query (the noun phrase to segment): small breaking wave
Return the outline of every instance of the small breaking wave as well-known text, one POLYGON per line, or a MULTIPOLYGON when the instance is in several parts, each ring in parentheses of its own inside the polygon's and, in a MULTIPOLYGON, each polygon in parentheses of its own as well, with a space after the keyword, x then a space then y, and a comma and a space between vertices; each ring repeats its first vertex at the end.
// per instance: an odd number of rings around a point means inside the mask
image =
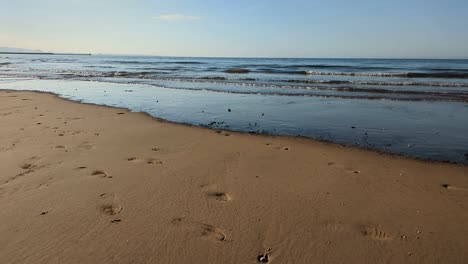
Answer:
POLYGON ((340 80, 311 80, 307 79, 303 80, 289 79, 280 81, 289 83, 320 84, 334 84, 339 85, 343 84, 358 85, 364 85, 387 86, 417 86, 438 87, 468 87, 468 83, 443 82, 414 82, 410 81, 404 82, 379 81, 362 81, 340 80))
MULTIPOLYGON (((35 74, 40 76, 50 74, 57 75, 67 79, 76 78, 98 78, 100 77, 109 78, 113 77, 157 80, 191 82, 219 82, 219 84, 233 84, 237 83, 242 85, 253 86, 274 86, 278 85, 281 87, 289 84, 297 86, 313 85, 334 86, 338 87, 347 85, 354 86, 377 86, 411 87, 415 86, 422 87, 439 87, 468 88, 468 82, 462 82, 412 81, 391 81, 369 80, 355 80, 349 79, 345 80, 329 79, 268 79, 246 78, 213 75, 214 76, 200 76, 196 77, 184 76, 179 76, 169 77, 169 72, 162 68, 150 67, 152 68, 140 68, 140 71, 125 71, 105 70, 101 71, 97 70, 84 71, 70 70, 34 69, 30 68, 24 74, 34 77, 35 74)), ((3 66, 2 71, 7 72, 6 68, 3 66)), ((237 72, 242 69, 236 69, 232 72, 237 72)), ((84 67, 93 67, 91 64, 84 67)), ((7 63, 2 64, 7 66, 7 63)), ((103 66, 106 67, 113 67, 111 66, 103 66)))
MULTIPOLYGON (((290 93, 292 92, 270 91, 229 90, 219 89, 202 89, 186 87, 178 87, 147 84, 148 85, 155 86, 160 88, 181 90, 198 91, 206 91, 231 94, 262 95, 285 96, 315 97, 331 98, 354 99, 381 100, 404 101, 443 101, 464 102, 468 102, 468 96, 464 97, 458 97, 446 94, 429 94, 433 96, 421 96, 425 94, 413 93, 407 93, 401 94, 391 91, 386 92, 384 91, 372 91, 375 93, 366 93, 367 91, 363 90, 361 91, 352 89, 354 88, 344 89, 342 91, 351 92, 360 92, 355 95, 339 93, 331 94, 311 91, 305 92, 298 92, 290 93)), ((316 90, 321 90, 320 88, 316 90)))
MULTIPOLYGON (((363 70, 370 70, 374 71, 379 70, 397 70, 402 68, 394 67, 372 66, 346 65, 332 64, 285 64, 287 65, 281 64, 243 64, 235 67, 242 68, 252 68, 272 70, 274 69, 283 72, 287 72, 293 69, 302 68, 325 69, 343 69, 354 70, 358 69, 363 70)), ((300 72, 306 72, 305 70, 300 72)))
MULTIPOLYGON (((181 84, 173 86, 169 83, 151 82, 144 82, 145 78, 121 79, 125 78, 126 72, 113 72, 111 77, 109 74, 99 75, 95 74, 84 77, 64 72, 59 76, 55 77, 48 75, 44 76, 34 75, 36 76, 18 75, 16 77, 20 78, 31 77, 41 79, 62 79, 105 82, 106 83, 143 84, 164 88, 200 91, 207 91, 223 93, 286 96, 322 97, 331 98, 365 99, 407 101, 441 101, 468 102, 468 92, 452 91, 443 91, 439 92, 435 91, 397 90, 393 90, 377 88, 338 87, 334 86, 292 86, 254 83, 243 83, 233 82, 234 86, 211 85, 211 86, 189 86, 181 84)), ((174 78, 160 78, 159 80, 177 81, 174 78)), ((4 74, 0 74, 0 77, 14 77, 14 75, 4 74)), ((180 80, 186 82, 196 82, 200 80, 192 79, 190 80, 180 80)), ((221 80, 221 84, 227 82, 226 80, 221 80)), ((215 79, 212 84, 217 84, 215 79)), ((143 75, 151 73, 139 73, 143 75)))
POLYGON ((290 71, 286 72, 264 72, 267 73, 283 73, 292 74, 313 75, 317 75, 340 76, 353 76, 376 77, 393 77, 416 78, 446 78, 451 79, 449 78, 460 79, 468 79, 468 72, 448 72, 426 73, 413 72, 399 73, 393 73, 371 72, 329 72, 307 71, 290 71))
POLYGON ((275 59, 245 59, 203 58, 133 57, 97 56, 91 59, 41 56, 41 57, 24 57, 0 61, 0 75, 38 78, 44 79, 78 80, 89 81, 148 84, 186 88, 227 91, 261 93, 280 95, 284 94, 300 96, 304 94, 319 94, 323 96, 360 96, 365 93, 367 98, 371 96, 390 97, 394 100, 404 100, 415 97, 431 100, 435 98, 451 101, 468 101, 468 62, 423 61, 349 60, 275 59), (71 62, 67 64, 60 64, 56 62, 71 62))
POLYGON ((172 61, 168 62, 163 62, 161 63, 176 64, 186 64, 191 65, 189 64, 198 65, 206 64, 205 62, 189 61, 172 61))
POLYGON ((296 65, 291 65, 284 67, 287 68, 305 68, 326 69, 339 69, 360 70, 370 70, 374 71, 381 70, 394 70, 399 69, 401 68, 388 67, 368 66, 364 66, 352 65, 354 66, 348 65, 338 65, 318 64, 300 64, 296 65))

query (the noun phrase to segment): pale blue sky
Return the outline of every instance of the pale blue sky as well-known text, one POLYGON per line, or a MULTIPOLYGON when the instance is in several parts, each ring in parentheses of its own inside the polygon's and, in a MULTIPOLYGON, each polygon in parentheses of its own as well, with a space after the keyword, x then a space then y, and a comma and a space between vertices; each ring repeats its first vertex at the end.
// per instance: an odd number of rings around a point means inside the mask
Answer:
POLYGON ((57 52, 76 52, 192 56, 301 57, 355 57, 468 58, 468 0, 395 0, 389 1, 367 0, 290 0, 286 1, 274 0, 148 0, 0 0, 0 46, 40 49, 57 52))

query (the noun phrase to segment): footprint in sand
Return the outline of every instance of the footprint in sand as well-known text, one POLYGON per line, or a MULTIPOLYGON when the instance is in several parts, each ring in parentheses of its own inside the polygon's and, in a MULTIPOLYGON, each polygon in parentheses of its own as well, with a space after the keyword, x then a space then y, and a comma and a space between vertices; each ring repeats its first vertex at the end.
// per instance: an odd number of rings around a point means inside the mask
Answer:
POLYGON ((360 228, 360 233, 365 237, 375 240, 383 241, 392 239, 392 235, 391 237, 387 232, 376 227, 366 226, 364 226, 360 228))
POLYGON ((221 192, 210 192, 206 195, 209 195, 207 196, 215 199, 215 200, 223 202, 226 202, 231 200, 231 198, 227 193, 221 192))
POLYGON ((211 225, 205 224, 199 224, 198 228, 201 233, 202 237, 204 237, 214 241, 226 241, 226 236, 222 230, 221 229, 211 225))
POLYGON ((232 198, 228 193, 220 191, 217 191, 215 190, 219 188, 215 186, 217 185, 211 185, 207 183, 200 185, 200 188, 207 190, 206 195, 210 198, 218 201, 225 202, 230 201, 232 198))
POLYGON ((14 176, 4 181, 4 184, 6 184, 16 179, 27 175, 43 168, 47 166, 45 165, 38 165, 33 163, 35 163, 40 160, 38 159, 40 158, 34 157, 31 158, 25 161, 20 167, 22 171, 14 176))
POLYGON ((74 121, 81 120, 85 118, 77 117, 75 118, 66 118, 66 120, 71 122, 74 121))
POLYGON ((274 149, 288 151, 291 149, 288 147, 276 146, 271 143, 265 143, 266 146, 270 146, 274 148, 274 149))
POLYGON ((112 216, 119 214, 122 210, 122 206, 118 203, 116 196, 112 194, 105 193, 100 195, 101 201, 101 203, 98 208, 101 213, 112 216))
POLYGON ((352 168, 346 167, 345 168, 341 168, 346 172, 352 174, 361 174, 361 172, 362 171, 358 170, 352 168))
POLYGON ((186 219, 182 218, 174 218, 171 222, 173 225, 181 227, 191 231, 198 234, 203 238, 210 240, 214 242, 223 242, 227 240, 226 234, 219 228, 211 225, 197 222, 187 221, 186 219))
POLYGON ((331 166, 345 171, 349 173, 356 174, 360 174, 361 172, 362 171, 358 170, 348 167, 342 166, 344 165, 337 164, 333 162, 328 162, 328 166, 331 166))
POLYGON ((468 189, 468 188, 465 188, 452 185, 448 184, 442 184, 441 187, 449 190, 463 191, 467 191, 468 189))
POLYGON ((131 158, 127 158, 127 161, 133 162, 140 161, 135 157, 129 157, 131 158))
POLYGON ((80 143, 77 147, 77 149, 82 150, 91 150, 95 148, 95 146, 91 145, 91 143, 87 141, 80 143))
POLYGON ((257 257, 257 261, 260 263, 269 263, 270 260, 268 259, 270 258, 268 253, 264 253, 266 254, 262 254, 257 257))
POLYGON ((96 176, 102 178, 112 178, 112 176, 111 176, 107 173, 104 171, 100 170, 97 170, 93 171, 91 175, 94 176, 96 176))
POLYGON ((115 215, 120 213, 122 209, 123 208, 119 205, 113 204, 105 204, 100 207, 100 211, 105 214, 110 215, 115 215))
POLYGON ((32 157, 24 161, 24 163, 20 166, 22 170, 26 170, 29 171, 25 173, 33 172, 32 171, 39 165, 35 164, 41 159, 37 157, 32 157))
POLYGON ((30 169, 32 169, 37 166, 32 164, 26 163, 22 165, 21 168, 21 169, 25 170, 30 169))
POLYGON ((231 134, 226 131, 218 130, 216 130, 215 133, 225 136, 231 136, 231 134))
POLYGON ((163 162, 159 160, 155 159, 147 159, 146 162, 147 164, 152 165, 159 165, 163 164, 163 162))
POLYGON ((149 165, 159 165, 163 164, 163 162, 159 160, 152 158, 147 159, 145 160, 134 157, 127 158, 127 161, 137 163, 140 162, 144 162, 149 165))

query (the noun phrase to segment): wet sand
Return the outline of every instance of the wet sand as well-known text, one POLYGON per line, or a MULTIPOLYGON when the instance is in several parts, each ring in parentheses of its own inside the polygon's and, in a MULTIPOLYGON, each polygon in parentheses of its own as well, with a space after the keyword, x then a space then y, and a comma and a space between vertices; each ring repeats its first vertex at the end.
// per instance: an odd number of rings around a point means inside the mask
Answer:
POLYGON ((0 91, 0 263, 299 263, 467 263, 468 259, 468 166, 419 161, 299 138, 261 136, 212 130, 159 121, 140 113, 131 113, 124 109, 82 104, 61 99, 49 94, 0 91))

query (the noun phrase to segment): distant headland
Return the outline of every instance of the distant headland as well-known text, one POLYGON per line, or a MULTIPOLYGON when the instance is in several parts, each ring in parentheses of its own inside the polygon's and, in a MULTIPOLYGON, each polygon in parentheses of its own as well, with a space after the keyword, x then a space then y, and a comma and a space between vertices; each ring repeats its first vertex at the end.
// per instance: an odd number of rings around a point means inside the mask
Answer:
POLYGON ((27 55, 84 55, 88 56, 93 54, 89 53, 59 53, 41 52, 1 52, 0 50, 0 54, 9 54, 14 55, 12 54, 27 55))
POLYGON ((0 54, 11 54, 30 55, 88 55, 88 56, 93 54, 90 53, 63 53, 45 52, 40 50, 36 50, 19 48, 0 47, 0 54))

